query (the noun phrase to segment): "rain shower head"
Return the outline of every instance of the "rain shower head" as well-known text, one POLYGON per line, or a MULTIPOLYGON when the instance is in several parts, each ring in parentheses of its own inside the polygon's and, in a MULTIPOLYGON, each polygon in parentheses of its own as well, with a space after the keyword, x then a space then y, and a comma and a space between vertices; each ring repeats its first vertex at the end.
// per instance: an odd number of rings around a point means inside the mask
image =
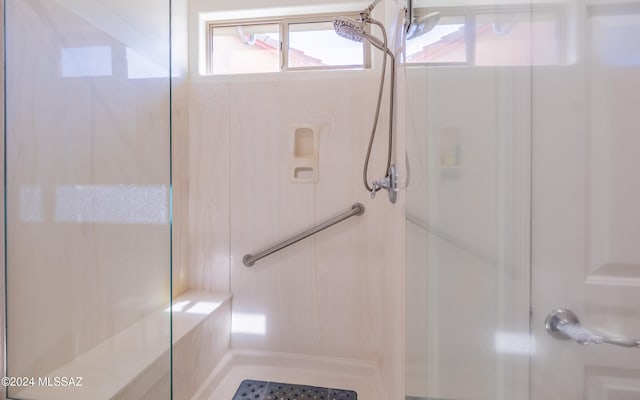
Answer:
POLYGON ((337 34, 342 37, 357 42, 361 42, 365 39, 377 48, 383 51, 386 51, 386 47, 382 41, 366 32, 363 24, 365 23, 348 18, 342 17, 336 17, 333 21, 334 29, 337 34))
POLYGON ((440 19, 440 12, 433 12, 419 19, 411 24, 408 30, 406 38, 411 39, 421 36, 427 33, 433 29, 438 23, 440 19))

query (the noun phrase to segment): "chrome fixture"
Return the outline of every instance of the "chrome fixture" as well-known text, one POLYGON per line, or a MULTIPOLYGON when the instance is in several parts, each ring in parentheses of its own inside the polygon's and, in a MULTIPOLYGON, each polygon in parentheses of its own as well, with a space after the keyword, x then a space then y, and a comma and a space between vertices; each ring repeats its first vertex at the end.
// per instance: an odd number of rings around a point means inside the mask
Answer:
POLYGON ((326 229, 351 217, 363 215, 366 208, 360 203, 354 203, 350 210, 326 221, 316 225, 308 229, 293 236, 289 239, 279 242, 253 255, 251 254, 246 254, 243 258, 243 264, 248 267, 254 266, 255 262, 265 257, 292 245, 306 238, 326 229))
POLYGON ((567 309, 555 309, 547 317, 545 321, 545 326, 548 333, 553 337, 560 340, 572 340, 582 345, 597 344, 610 344, 623 347, 635 348, 634 347, 640 348, 640 339, 633 339, 618 337, 610 337, 597 335, 582 327, 575 313, 567 309))
MULTIPOLYGON (((416 38, 425 34, 432 30, 438 23, 440 19, 440 12, 433 12, 425 16, 413 21, 409 24, 407 28, 406 39, 408 40, 416 38)), ((415 17, 411 17, 415 19, 415 17)))
POLYGON ((404 23, 405 27, 406 39, 411 39, 422 35, 432 30, 436 26, 440 19, 440 13, 436 12, 428 14, 422 18, 418 18, 415 14, 414 8, 412 0, 407 0, 405 11, 405 21, 404 23))
POLYGON ((407 0, 406 2, 404 28, 405 26, 405 33, 408 33, 411 28, 414 18, 414 14, 413 1, 411 0, 407 0))
POLYGON ((341 17, 333 18, 334 29, 339 36, 358 42, 368 41, 371 45, 384 52, 377 103, 374 116, 369 143, 365 159, 363 171, 363 182, 367 191, 372 192, 376 192, 384 187, 380 184, 376 185, 376 182, 380 182, 387 178, 389 182, 396 179, 387 175, 381 180, 377 181, 370 185, 368 178, 368 169, 379 118, 386 75, 387 61, 387 57, 391 59, 390 88, 390 104, 388 134, 387 162, 385 172, 390 171, 393 151, 393 136, 395 85, 395 58, 393 52, 389 49, 386 29, 382 23, 372 18, 370 13, 381 0, 375 0, 372 4, 361 12, 359 20, 341 17), (379 27, 382 33, 381 39, 368 32, 368 27, 374 25, 379 27))
POLYGON ((398 183, 396 167, 392 164, 389 168, 388 173, 386 177, 379 180, 374 181, 372 185, 371 198, 374 199, 378 190, 382 189, 386 189, 388 192, 389 201, 394 205, 397 199, 397 194, 399 190, 398 183))

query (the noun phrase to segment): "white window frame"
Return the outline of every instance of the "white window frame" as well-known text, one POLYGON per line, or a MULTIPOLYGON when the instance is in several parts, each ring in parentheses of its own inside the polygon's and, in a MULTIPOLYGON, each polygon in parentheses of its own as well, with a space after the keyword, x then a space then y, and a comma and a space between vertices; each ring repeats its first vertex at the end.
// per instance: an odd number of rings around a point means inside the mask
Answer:
MULTIPOLYGON (((206 74, 209 76, 222 76, 222 74, 214 74, 212 68, 213 40, 212 42, 213 29, 227 27, 258 25, 275 25, 279 26, 280 45, 279 48, 279 70, 275 73, 291 71, 311 71, 334 70, 363 69, 367 69, 371 68, 371 47, 366 40, 363 43, 363 64, 331 66, 323 66, 289 67, 289 26, 295 24, 313 23, 332 22, 334 17, 344 17, 355 19, 360 17, 360 12, 351 12, 349 13, 331 13, 304 15, 275 17, 244 19, 217 21, 211 20, 206 22, 206 74)), ((246 75, 244 74, 223 74, 226 75, 246 75)))

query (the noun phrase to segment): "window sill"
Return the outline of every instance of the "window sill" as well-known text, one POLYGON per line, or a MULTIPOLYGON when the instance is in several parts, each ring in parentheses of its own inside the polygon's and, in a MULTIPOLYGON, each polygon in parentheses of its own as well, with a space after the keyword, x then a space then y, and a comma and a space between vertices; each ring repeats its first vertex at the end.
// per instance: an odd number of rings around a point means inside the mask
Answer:
POLYGON ((309 80, 339 79, 368 78, 379 77, 379 73, 371 68, 355 68, 352 69, 307 70, 265 73, 243 74, 217 75, 204 75, 198 74, 191 76, 191 81, 200 83, 239 82, 261 82, 309 80))

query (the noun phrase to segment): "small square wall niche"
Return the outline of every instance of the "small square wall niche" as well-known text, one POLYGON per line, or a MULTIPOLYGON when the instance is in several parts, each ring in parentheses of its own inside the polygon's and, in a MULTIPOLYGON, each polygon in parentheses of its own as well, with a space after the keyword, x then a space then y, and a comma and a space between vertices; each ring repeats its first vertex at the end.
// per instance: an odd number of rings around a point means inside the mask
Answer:
POLYGON ((316 183, 319 181, 318 176, 319 143, 318 132, 316 128, 311 126, 298 126, 292 128, 291 134, 292 136, 289 163, 289 173, 291 182, 298 183, 316 183))
POLYGON ((305 158, 309 159, 314 157, 314 133, 313 129, 309 128, 297 128, 294 132, 294 157, 299 158, 305 158))

